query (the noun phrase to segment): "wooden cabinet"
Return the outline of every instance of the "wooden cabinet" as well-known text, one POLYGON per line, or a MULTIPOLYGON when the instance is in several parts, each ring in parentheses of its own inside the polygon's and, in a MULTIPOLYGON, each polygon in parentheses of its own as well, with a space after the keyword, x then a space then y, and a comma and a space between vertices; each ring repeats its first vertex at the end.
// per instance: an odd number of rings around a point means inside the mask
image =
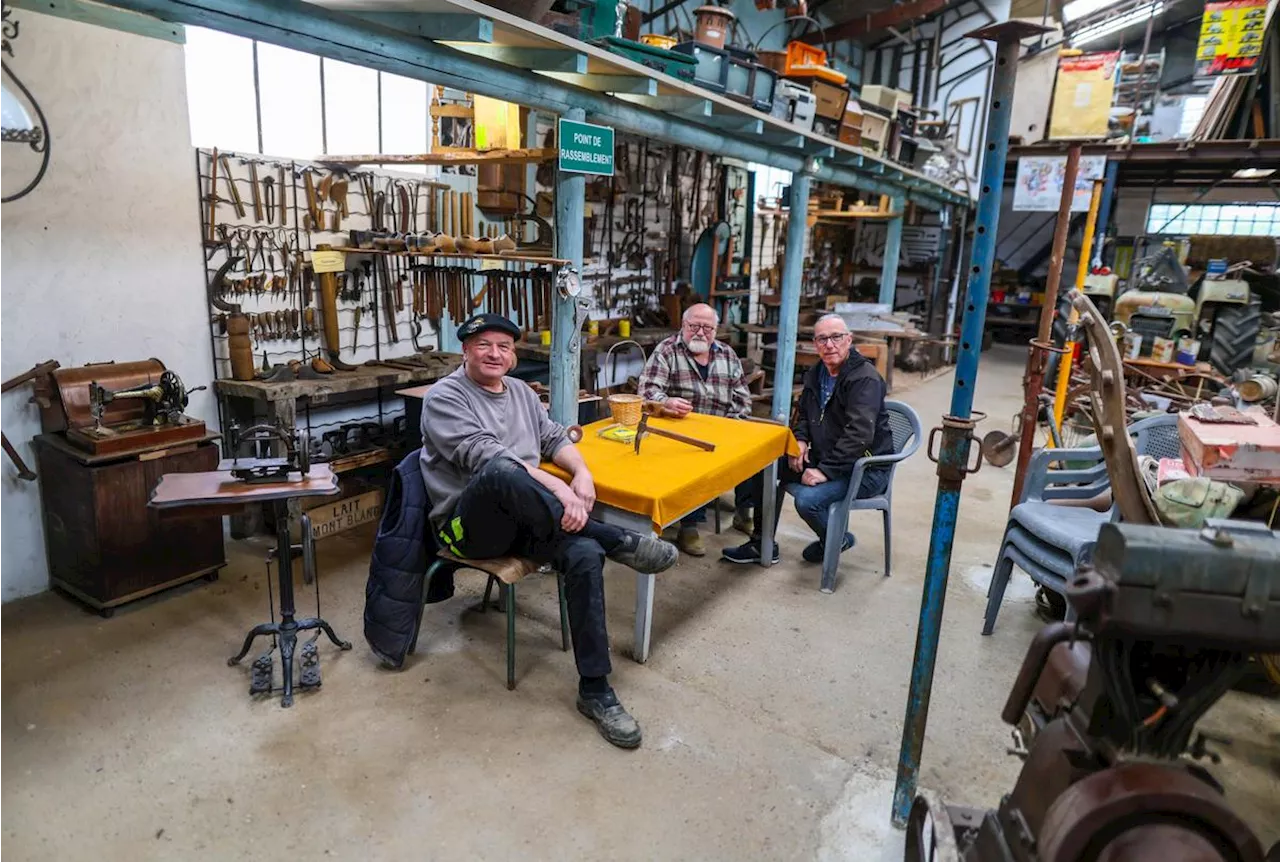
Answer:
POLYGON ((157 511, 148 507, 149 496, 164 473, 214 471, 219 463, 218 447, 209 441, 125 457, 94 457, 70 447, 59 435, 46 434, 35 437, 48 564, 53 585, 109 616, 113 607, 202 576, 216 577, 217 570, 226 564, 221 517, 162 521, 157 511))

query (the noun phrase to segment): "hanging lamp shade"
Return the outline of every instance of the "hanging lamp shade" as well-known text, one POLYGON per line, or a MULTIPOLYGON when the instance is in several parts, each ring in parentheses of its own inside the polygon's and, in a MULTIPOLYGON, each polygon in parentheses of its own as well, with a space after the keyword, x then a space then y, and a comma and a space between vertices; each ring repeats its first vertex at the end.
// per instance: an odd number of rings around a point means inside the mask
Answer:
POLYGON ((34 130, 34 124, 29 114, 18 98, 13 94, 7 86, 0 86, 0 127, 7 138, 13 133, 23 133, 34 130))

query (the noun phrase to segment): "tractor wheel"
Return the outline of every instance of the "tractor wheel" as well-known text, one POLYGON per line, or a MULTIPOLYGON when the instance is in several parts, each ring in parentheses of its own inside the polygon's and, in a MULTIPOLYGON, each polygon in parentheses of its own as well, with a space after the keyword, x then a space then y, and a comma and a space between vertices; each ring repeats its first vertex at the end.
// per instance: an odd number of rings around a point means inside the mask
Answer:
POLYGON ((1214 369, 1225 375, 1230 375, 1238 369, 1250 365, 1261 326, 1261 304, 1259 300, 1254 300, 1246 304, 1223 306, 1217 312, 1214 320, 1209 359, 1214 369))

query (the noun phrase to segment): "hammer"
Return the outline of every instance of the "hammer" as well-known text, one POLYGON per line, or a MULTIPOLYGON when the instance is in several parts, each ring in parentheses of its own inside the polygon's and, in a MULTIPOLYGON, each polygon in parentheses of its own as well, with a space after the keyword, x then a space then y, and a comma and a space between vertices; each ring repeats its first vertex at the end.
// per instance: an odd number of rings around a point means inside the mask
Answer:
POLYGON ((708 452, 712 452, 716 449, 715 444, 677 433, 654 427, 649 427, 650 414, 644 413, 636 429, 635 442, 635 453, 639 455, 641 440, 645 434, 654 434, 694 446, 708 452))

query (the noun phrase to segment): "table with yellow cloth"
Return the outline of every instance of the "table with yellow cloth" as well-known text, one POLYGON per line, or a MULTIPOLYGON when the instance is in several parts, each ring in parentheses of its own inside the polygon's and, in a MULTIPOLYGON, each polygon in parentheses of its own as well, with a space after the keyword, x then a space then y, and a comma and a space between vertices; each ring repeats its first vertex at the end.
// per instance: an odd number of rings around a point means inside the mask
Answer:
MULTIPOLYGON (((598 500, 591 516, 639 532, 658 532, 758 473, 766 471, 764 511, 755 513, 763 525, 772 523, 777 459, 784 455, 798 455, 798 444, 788 428, 773 423, 731 419, 691 413, 682 419, 650 417, 649 426, 669 430, 715 444, 713 453, 654 434, 644 436, 638 455, 633 445, 600 437, 597 432, 614 423, 607 419, 585 426, 583 439, 577 445, 593 476, 598 500)), ((655 576, 638 574, 634 656, 639 662, 648 660, 655 576)), ((772 560, 772 534, 764 530, 762 560, 766 566, 772 560)), ((544 462, 542 468, 568 481, 569 475, 555 464, 544 462)))

